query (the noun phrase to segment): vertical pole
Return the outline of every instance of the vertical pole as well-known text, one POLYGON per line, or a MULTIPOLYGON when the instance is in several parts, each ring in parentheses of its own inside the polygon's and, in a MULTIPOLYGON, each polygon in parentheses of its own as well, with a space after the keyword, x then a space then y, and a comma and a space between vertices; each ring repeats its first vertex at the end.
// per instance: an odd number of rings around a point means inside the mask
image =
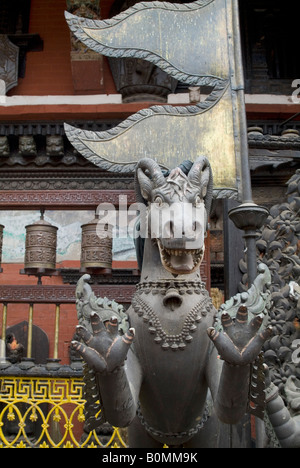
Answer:
POLYGON ((252 192, 249 159, 248 142, 247 121, 245 105, 245 90, 244 77, 241 42, 240 33, 239 8, 239 0, 232 0, 233 16, 234 51, 235 59, 235 68, 234 72, 235 86, 235 90, 237 98, 240 127, 240 146, 242 189, 242 203, 253 203, 252 198, 252 192))
POLYGON ((240 127, 240 156, 241 162, 242 204, 229 212, 229 216, 238 229, 244 230, 244 235, 246 247, 248 278, 248 288, 252 285, 257 275, 256 242, 256 231, 263 226, 268 215, 268 210, 255 204, 252 199, 252 192, 248 148, 248 144, 247 121, 245 105, 244 77, 241 46, 239 16, 239 0, 232 0, 233 24, 234 44, 235 68, 233 72, 234 80, 233 85, 236 93, 240 127))
MULTIPOLYGON (((242 204, 229 212, 229 216, 237 228, 244 231, 244 236, 246 247, 248 282, 248 289, 252 285, 257 275, 256 238, 256 231, 264 225, 269 213, 267 209, 257 205, 253 202, 252 197, 251 177, 249 161, 248 146, 247 118, 245 104, 245 91, 240 33, 239 14, 239 0, 232 0, 235 65, 235 88, 239 115, 240 129, 240 149, 242 188, 242 204)), ((259 434, 261 434, 262 422, 256 418, 257 439, 256 437, 257 446, 260 446, 261 442, 259 434)))
POLYGON ((0 356, 1 362, 3 358, 5 361, 5 347, 6 337, 7 319, 7 303, 4 303, 3 305, 2 320, 2 340, 1 345, 0 356))
POLYGON ((32 358, 32 339, 33 321, 33 304, 30 304, 29 310, 28 329, 27 351, 27 358, 32 358))
POLYGON ((60 313, 60 305, 58 304, 56 305, 55 318, 55 329, 54 346, 54 350, 53 359, 57 360, 58 358, 58 354, 59 336, 59 331, 60 313))
POLYGON ((7 303, 5 303, 3 304, 2 321, 2 340, 5 341, 6 337, 7 319, 7 303))

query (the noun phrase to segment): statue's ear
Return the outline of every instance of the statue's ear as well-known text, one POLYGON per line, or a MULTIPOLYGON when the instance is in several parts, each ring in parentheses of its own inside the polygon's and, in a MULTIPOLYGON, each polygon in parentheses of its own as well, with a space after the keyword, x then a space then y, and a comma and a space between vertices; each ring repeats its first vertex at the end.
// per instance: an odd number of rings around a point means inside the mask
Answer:
POLYGON ((137 176, 141 193, 143 198, 148 202, 151 198, 151 194, 153 187, 152 181, 151 180, 140 167, 137 171, 137 176))

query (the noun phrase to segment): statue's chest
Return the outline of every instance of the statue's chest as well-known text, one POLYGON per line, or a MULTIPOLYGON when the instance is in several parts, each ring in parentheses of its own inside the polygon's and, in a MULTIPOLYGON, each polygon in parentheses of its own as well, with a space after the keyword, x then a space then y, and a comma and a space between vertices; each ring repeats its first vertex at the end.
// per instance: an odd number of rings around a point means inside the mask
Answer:
POLYGON ((213 310, 210 298, 206 295, 192 296, 186 296, 186 304, 183 300, 182 307, 172 311, 164 307, 162 299, 157 295, 136 294, 132 302, 132 307, 129 312, 131 325, 136 331, 134 346, 135 353, 140 363, 143 376, 143 384, 141 390, 140 398, 145 416, 150 421, 152 411, 147 412, 146 408, 158 408, 165 414, 166 421, 172 420, 175 405, 183 416, 187 414, 187 402, 196 402, 197 412, 202 411, 207 389, 205 377, 211 343, 206 331, 213 324, 214 318, 213 310))
POLYGON ((213 324, 213 309, 211 300, 207 294, 196 296, 188 296, 183 300, 182 305, 174 310, 165 307, 162 297, 141 293, 139 292, 134 296, 130 313, 130 325, 136 329, 136 340, 142 348, 147 344, 148 351, 155 346, 159 351, 170 352, 187 352, 193 342, 195 348, 195 342, 202 341, 202 346, 206 340, 206 334, 205 330, 213 324))

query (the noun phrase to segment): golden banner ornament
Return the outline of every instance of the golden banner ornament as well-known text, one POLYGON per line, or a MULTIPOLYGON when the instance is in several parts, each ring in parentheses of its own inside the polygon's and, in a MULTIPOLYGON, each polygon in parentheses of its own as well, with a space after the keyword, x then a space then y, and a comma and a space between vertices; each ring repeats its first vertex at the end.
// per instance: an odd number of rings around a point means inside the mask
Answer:
POLYGON ((204 86, 211 91, 205 101, 192 106, 154 106, 136 113, 113 129, 103 132, 86 131, 65 125, 66 134, 75 148, 89 161, 105 170, 119 172, 133 172, 138 161, 146 156, 154 159, 164 168, 172 169, 188 158, 193 161, 202 154, 210 160, 214 177, 214 185, 218 197, 236 197, 243 192, 243 172, 249 179, 247 163, 246 128, 243 79, 238 20, 238 5, 236 0, 199 0, 188 4, 172 4, 164 2, 138 3, 112 19, 95 21, 66 14, 67 21, 72 32, 91 49, 111 57, 133 57, 150 61, 176 79, 192 86, 204 86))

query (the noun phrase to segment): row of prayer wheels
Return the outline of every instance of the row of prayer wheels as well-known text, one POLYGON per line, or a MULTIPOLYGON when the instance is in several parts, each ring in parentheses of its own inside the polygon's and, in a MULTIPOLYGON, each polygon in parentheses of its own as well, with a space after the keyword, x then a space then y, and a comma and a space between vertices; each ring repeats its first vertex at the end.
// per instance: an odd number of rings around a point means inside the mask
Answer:
MULTIPOLYGON (((43 211, 39 220, 32 224, 25 227, 26 231, 25 257, 24 264, 24 272, 28 274, 50 274, 56 271, 57 237, 58 228, 44 219, 43 211)), ((107 225, 103 226, 99 225, 99 218, 96 216, 93 220, 88 223, 81 226, 82 230, 81 255, 81 271, 112 269, 112 234, 107 225)), ((0 225, 0 267, 1 265, 4 226, 0 225)))

